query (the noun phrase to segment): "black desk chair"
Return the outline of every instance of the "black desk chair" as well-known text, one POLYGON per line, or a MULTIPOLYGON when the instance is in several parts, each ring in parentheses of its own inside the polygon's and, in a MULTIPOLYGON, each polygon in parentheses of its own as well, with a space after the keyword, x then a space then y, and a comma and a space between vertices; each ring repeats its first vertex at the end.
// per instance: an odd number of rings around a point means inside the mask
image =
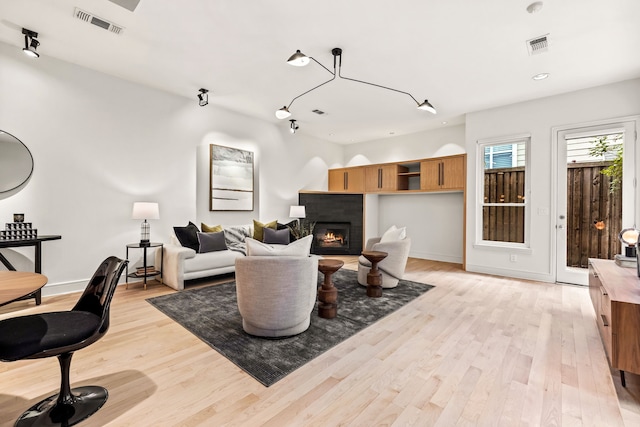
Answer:
POLYGON ((109 324, 109 313, 110 303, 121 275, 128 262, 112 256, 103 261, 94 274, 83 294, 71 311, 53 312, 16 317, 0 321, 0 361, 12 361, 57 356, 60 364, 61 372, 61 385, 59 394, 51 396, 33 406, 19 417, 14 426, 72 426, 89 417, 103 406, 109 394, 105 388, 97 386, 88 386, 71 389, 69 380, 70 364, 73 352, 94 343, 107 332, 109 324))

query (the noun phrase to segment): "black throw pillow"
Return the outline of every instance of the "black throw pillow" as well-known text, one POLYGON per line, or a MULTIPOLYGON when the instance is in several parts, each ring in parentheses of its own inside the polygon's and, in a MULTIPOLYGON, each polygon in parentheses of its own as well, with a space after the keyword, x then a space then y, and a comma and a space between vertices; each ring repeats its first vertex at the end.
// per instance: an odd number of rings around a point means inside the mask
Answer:
POLYGON ((200 231, 194 223, 190 222, 187 226, 183 227, 173 227, 176 237, 182 246, 185 247, 190 248, 198 252, 199 247, 199 243, 197 233, 200 231))
POLYGON ((289 227, 296 227, 297 225, 297 220, 294 220, 286 224, 277 223, 277 230, 287 229, 289 232, 290 236, 289 237, 290 242, 297 240, 291 231, 289 227))

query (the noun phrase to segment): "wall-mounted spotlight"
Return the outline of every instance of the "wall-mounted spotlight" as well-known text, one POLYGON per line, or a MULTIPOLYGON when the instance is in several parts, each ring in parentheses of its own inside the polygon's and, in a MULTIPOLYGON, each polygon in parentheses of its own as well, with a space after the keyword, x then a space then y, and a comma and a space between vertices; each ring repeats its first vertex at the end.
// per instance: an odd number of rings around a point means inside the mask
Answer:
POLYGON ((23 28, 22 33, 25 37, 25 46, 22 51, 27 55, 34 58, 40 57, 36 50, 40 43, 36 38, 38 37, 38 33, 27 29, 23 28))
POLYGON ((296 130, 300 129, 299 128, 299 126, 296 122, 296 120, 292 119, 288 121, 290 121, 291 122, 290 127, 290 132, 293 134, 295 134, 296 130))
POLYGON ((203 107, 207 105, 208 103, 208 93, 209 91, 207 89, 201 88, 197 96, 199 101, 199 106, 203 107))

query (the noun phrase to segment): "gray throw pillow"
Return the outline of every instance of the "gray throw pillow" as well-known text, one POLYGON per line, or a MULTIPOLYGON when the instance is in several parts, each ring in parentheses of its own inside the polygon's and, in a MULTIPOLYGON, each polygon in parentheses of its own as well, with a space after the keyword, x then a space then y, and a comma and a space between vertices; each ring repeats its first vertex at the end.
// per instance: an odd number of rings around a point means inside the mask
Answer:
POLYGON ((264 231, 264 238, 263 242, 269 244, 275 244, 288 245, 290 242, 290 236, 289 229, 273 230, 275 229, 265 228, 264 231))
POLYGON ((199 253, 205 253, 209 252, 227 250, 224 232, 220 231, 221 232, 215 232, 205 233, 199 232, 197 233, 199 244, 199 253))

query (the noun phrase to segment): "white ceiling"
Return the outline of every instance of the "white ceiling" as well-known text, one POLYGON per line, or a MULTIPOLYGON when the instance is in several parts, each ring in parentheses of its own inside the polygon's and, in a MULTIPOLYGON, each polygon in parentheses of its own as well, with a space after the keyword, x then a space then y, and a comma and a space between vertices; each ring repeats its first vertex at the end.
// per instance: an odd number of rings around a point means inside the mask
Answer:
POLYGON ((203 86, 211 91, 208 102, 288 127, 290 122, 276 120, 274 112, 297 96, 332 76, 314 62, 305 67, 290 67, 285 60, 298 49, 333 69, 332 47, 343 48, 342 75, 408 92, 421 102, 427 98, 438 110, 437 116, 416 109, 416 103, 406 95, 344 80, 334 81, 296 100, 290 109, 302 132, 322 139, 342 143, 358 142, 415 132, 464 122, 464 113, 638 77, 640 77, 640 0, 545 0, 541 11, 530 15, 525 8, 534 0, 351 0, 184 0, 141 0, 133 12, 107 0, 1 0, 0 5, 0 42, 23 47, 22 26, 39 33, 39 53, 193 99, 195 106, 197 90, 203 86), (74 18, 75 7, 126 28, 119 36, 74 18), (549 52, 532 56, 527 53, 526 40, 549 33, 549 52), (541 72, 551 73, 547 80, 535 81, 530 77, 541 72), (322 117, 310 112, 315 108, 327 112, 322 117))

